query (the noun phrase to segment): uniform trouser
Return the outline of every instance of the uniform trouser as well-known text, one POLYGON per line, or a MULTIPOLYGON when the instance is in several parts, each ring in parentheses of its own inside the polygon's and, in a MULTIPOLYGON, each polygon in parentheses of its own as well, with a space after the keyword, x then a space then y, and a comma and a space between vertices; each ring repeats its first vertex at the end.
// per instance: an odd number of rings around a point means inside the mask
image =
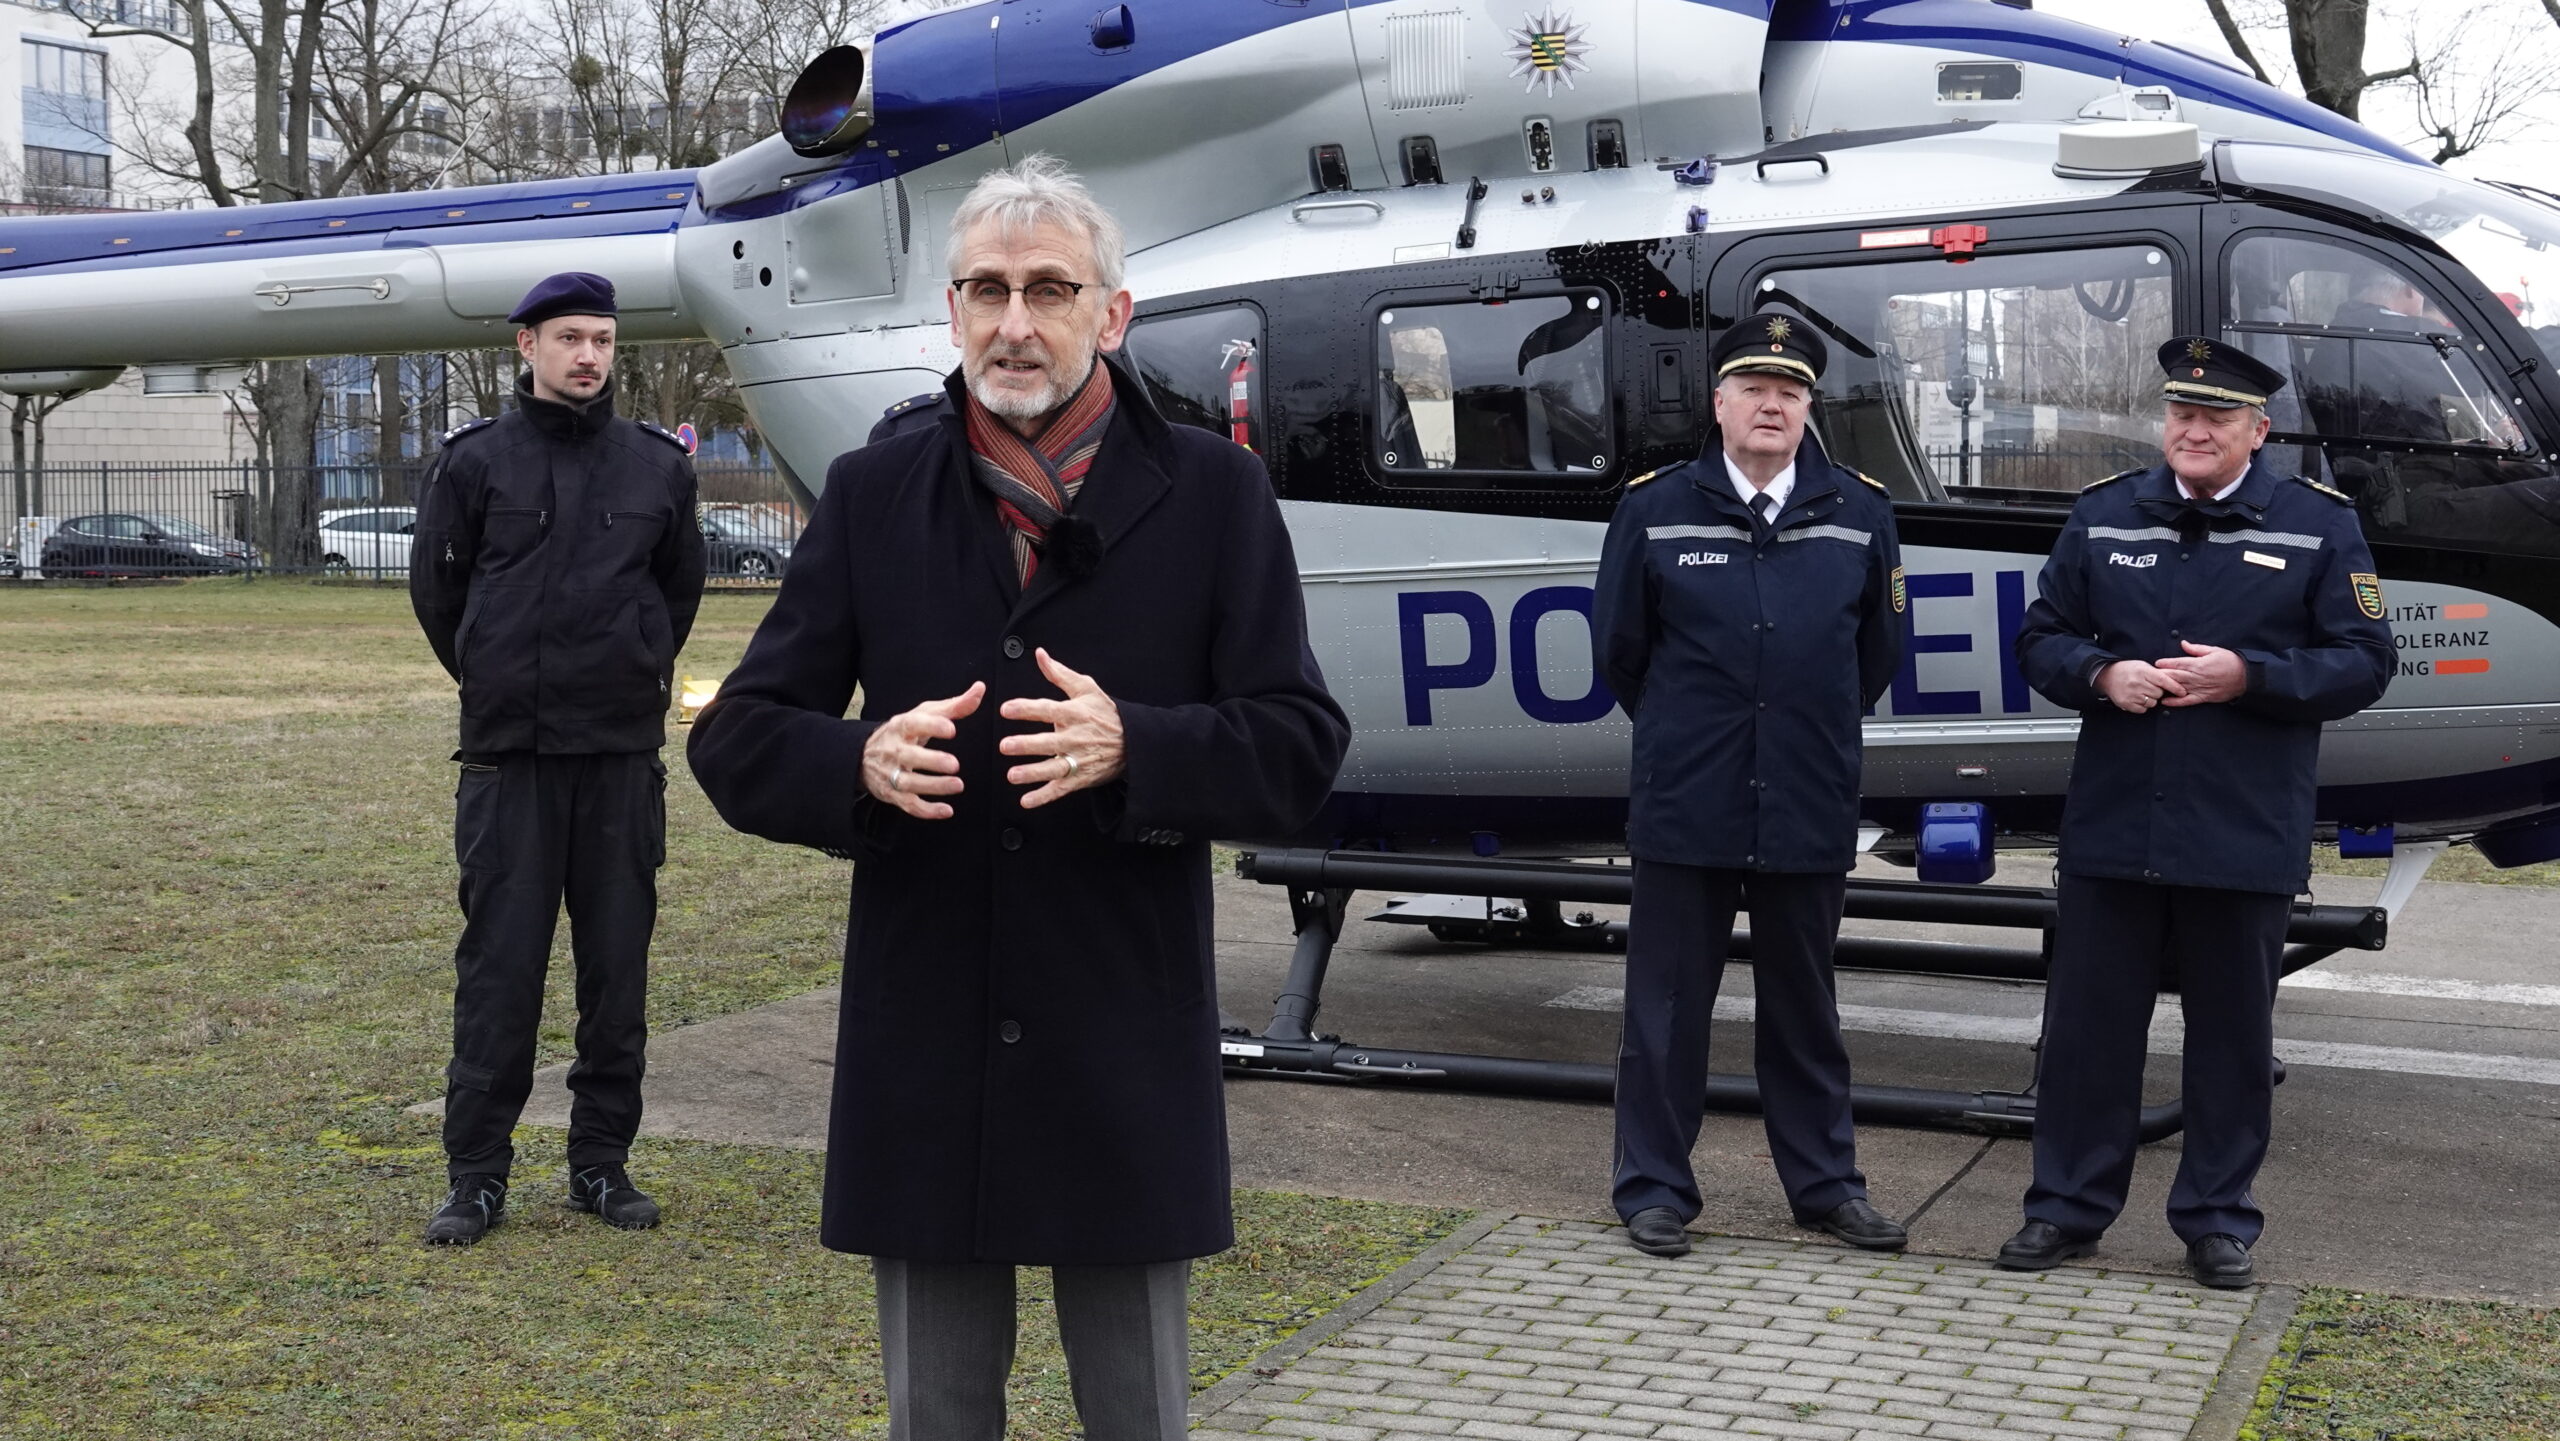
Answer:
POLYGON ((1817 1215, 1868 1193, 1855 1161, 1848 1058, 1839 1028, 1832 956, 1845 896, 1845 874, 1785 874, 1695 867, 1638 860, 1634 864, 1622 1040, 1616 1079, 1613 1202, 1622 1218, 1664 1205, 1690 1220, 1703 1208, 1690 1158, 1704 1118, 1711 1016, 1726 963, 1737 907, 1749 905, 1756 996, 1755 1065, 1772 1157, 1792 1207, 1801 1215, 1817 1215))
POLYGON ((559 912, 566 899, 576 971, 576 1058, 567 1080, 573 1097, 567 1159, 571 1168, 624 1162, 641 1118, 647 957, 656 911, 655 872, 664 859, 664 767, 654 752, 565 755, 510 752, 487 764, 465 763, 457 788, 455 833, 464 927, 455 955, 454 1055, 449 1067, 443 1132, 450 1176, 510 1172, 511 1133, 530 1092, 547 969, 559 912))
MULTIPOLYGON (((1016 1324, 1015 1268, 1008 1264, 935 1263, 873 1258, 892 1441, 999 1441, 1005 1434, 1005 1384, 1014 1359, 1016 1324)), ((1187 1260, 1143 1265, 1058 1266, 1052 1269, 1057 1318, 1078 1416, 1087 1441, 1177 1441, 1186 1433, 1189 1380, 1187 1341, 1187 1260)))
POLYGON ((2182 1063, 2183 1151, 2166 1210, 2173 1229, 2186 1242, 2221 1233, 2254 1245, 2264 1221, 2250 1189, 2269 1146, 2273 1087, 2272 1010, 2291 898, 2275 894, 2061 875, 2059 918, 2048 982, 2033 1145, 2033 1179, 2023 1207, 2026 1219, 2047 1221, 2073 1237, 2095 1237, 2121 1214, 2135 1162, 2149 1024, 2165 971, 2175 966, 2186 1021, 2182 1063))

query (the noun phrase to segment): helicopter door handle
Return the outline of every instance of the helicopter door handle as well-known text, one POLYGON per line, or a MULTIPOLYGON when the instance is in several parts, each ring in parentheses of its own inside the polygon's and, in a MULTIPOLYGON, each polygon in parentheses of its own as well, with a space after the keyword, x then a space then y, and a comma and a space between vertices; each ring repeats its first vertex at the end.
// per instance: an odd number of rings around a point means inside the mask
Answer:
POLYGON ((1310 213, 1356 209, 1366 209, 1382 219, 1386 209, 1382 203, 1371 199, 1341 199, 1343 200, 1301 201, 1292 206, 1291 217, 1292 221, 1300 221, 1310 213))
POLYGON ((1765 181, 1768 169, 1773 165, 1782 165, 1812 163, 1819 166, 1824 177, 1830 174, 1827 156, 1817 153, 1808 155, 1758 160, 1756 167, 1757 178, 1765 181))

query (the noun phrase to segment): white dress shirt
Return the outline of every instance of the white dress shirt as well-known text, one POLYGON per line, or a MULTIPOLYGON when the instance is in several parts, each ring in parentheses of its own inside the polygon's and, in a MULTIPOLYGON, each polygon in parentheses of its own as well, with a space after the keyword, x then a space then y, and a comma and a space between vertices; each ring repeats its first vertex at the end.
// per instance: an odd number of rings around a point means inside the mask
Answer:
POLYGON ((1756 509, 1753 503, 1756 496, 1765 493, 1772 498, 1771 519, 1785 508, 1795 483, 1796 467, 1792 460, 1765 488, 1755 487, 1728 455, 1724 455, 1723 460, 1730 480, 1746 509, 1756 509))

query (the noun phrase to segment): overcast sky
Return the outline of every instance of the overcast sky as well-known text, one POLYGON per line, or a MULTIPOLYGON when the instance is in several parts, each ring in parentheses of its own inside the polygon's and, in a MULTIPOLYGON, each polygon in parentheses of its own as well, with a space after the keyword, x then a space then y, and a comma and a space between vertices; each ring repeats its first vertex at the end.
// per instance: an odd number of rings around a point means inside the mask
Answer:
MULTIPOLYGON (((2414 22, 2419 46, 2453 46, 2454 82, 2476 90, 2481 75, 2502 64, 2548 66, 2560 52, 2560 32, 2536 0, 2374 0, 2366 68, 2377 71, 2396 68, 2409 60, 2414 22)), ((2035 10, 2144 38, 2165 41, 2220 59, 2232 56, 2203 0, 2035 0, 2035 10)), ((2526 107, 2526 122, 2511 137, 2451 163, 2448 168, 2464 174, 2522 181, 2560 190, 2560 88, 2546 88, 2526 107)), ((2385 90, 2369 95, 2362 118, 2371 127, 2431 158, 2435 147, 2420 139, 2407 96, 2385 90)), ((2248 38, 2257 56, 2289 91, 2300 93, 2290 74, 2290 56, 2281 28, 2253 28, 2248 38)), ((2235 0, 2234 11, 2246 23, 2253 15, 2273 19, 2280 7, 2276 0, 2235 0)))

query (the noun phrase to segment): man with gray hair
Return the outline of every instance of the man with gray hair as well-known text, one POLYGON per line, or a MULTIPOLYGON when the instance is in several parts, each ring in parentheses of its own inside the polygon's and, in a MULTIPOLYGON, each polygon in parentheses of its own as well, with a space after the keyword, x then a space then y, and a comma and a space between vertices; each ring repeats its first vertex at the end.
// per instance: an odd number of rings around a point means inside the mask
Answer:
POLYGON ((900 406, 866 446, 835 460, 778 601, 692 735, 688 755, 707 794, 733 827, 854 860, 822 1241, 874 1259, 892 1437, 900 1441, 997 1441, 1014 1345, 1017 1265, 1049 1266, 1079 1417, 1093 1441, 1166 1441, 1187 1429, 1187 1265, 1233 1244, 1208 890, 1209 839, 1287 836, 1311 819, 1328 797, 1349 733, 1310 652, 1293 553, 1261 462, 1222 435, 1167 424, 1111 360, 1131 319, 1117 225, 1055 160, 1037 156, 983 179, 951 222, 949 317, 962 362, 938 396, 900 406))

